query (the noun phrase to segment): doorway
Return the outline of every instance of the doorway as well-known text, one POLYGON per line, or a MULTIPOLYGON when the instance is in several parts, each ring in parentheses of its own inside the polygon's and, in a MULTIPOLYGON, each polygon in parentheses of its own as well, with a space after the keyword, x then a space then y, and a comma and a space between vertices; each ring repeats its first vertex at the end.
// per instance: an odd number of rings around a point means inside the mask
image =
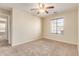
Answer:
POLYGON ((10 43, 9 36, 9 16, 1 15, 0 16, 0 47, 10 46, 8 45, 10 45, 9 41, 10 43))

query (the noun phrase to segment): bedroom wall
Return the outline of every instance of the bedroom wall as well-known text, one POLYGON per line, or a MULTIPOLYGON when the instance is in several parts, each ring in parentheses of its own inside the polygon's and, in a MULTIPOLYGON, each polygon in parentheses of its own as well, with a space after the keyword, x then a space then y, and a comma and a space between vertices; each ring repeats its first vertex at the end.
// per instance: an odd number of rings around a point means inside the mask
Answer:
POLYGON ((40 39, 41 37, 41 19, 39 17, 35 16, 32 15, 24 11, 17 9, 13 8, 12 11, 12 46, 13 46, 24 43, 29 42, 33 40, 40 39))
POLYGON ((77 24, 78 20, 78 10, 77 9, 73 9, 73 10, 66 11, 61 13, 55 14, 54 15, 43 18, 43 38, 45 38, 58 41, 72 44, 77 44, 78 38, 78 24, 77 26, 78 22, 77 24), (59 34, 54 34, 50 32, 50 20, 52 19, 59 18, 60 17, 64 17, 64 34, 63 35, 59 34))

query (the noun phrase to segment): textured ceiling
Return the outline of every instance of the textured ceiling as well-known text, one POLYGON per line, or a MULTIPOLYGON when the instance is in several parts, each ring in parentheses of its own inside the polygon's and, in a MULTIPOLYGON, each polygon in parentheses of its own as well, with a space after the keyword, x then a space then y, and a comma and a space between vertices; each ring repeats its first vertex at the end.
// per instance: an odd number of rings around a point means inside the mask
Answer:
POLYGON ((78 5, 77 3, 46 3, 45 6, 47 6, 51 5, 49 6, 53 5, 54 7, 54 9, 51 9, 47 11, 50 13, 46 14, 46 13, 37 14, 37 11, 31 11, 30 9, 38 7, 38 3, 0 3, 0 8, 6 9, 9 10, 12 8, 18 8, 25 11, 37 16, 44 17, 48 15, 50 15, 54 14, 55 11, 57 13, 65 11, 76 8, 78 5))

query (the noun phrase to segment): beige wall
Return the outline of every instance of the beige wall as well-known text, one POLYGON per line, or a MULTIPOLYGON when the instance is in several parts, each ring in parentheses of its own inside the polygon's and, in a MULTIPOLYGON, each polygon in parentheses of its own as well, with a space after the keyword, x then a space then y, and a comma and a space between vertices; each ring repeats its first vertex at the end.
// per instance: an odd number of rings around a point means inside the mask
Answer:
POLYGON ((77 28, 78 24, 77 26, 78 22, 77 24, 78 13, 77 9, 73 9, 75 10, 72 10, 61 13, 50 16, 47 17, 43 19, 43 38, 46 38, 59 41, 73 44, 77 44, 78 38, 78 26, 77 28), (50 33, 50 19, 52 19, 59 18, 60 17, 64 17, 64 35, 56 34, 54 34, 50 33))
POLYGON ((32 15, 24 11, 17 9, 13 9, 12 14, 12 44, 13 46, 16 45, 20 44, 34 40, 41 38, 41 19, 38 17, 32 15))

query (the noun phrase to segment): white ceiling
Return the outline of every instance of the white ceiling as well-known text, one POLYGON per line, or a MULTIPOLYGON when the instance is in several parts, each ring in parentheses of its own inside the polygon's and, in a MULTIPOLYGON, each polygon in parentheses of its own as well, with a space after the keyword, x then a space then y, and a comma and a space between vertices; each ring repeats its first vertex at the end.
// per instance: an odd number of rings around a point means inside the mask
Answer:
POLYGON ((46 13, 37 14, 37 11, 31 11, 30 9, 38 7, 38 3, 0 3, 0 8, 6 9, 9 10, 12 8, 18 8, 25 11, 37 16, 44 17, 45 16, 54 14, 55 11, 57 13, 65 11, 76 8, 78 5, 78 3, 47 3, 44 5, 48 6, 51 5, 49 6, 53 5, 54 7, 54 9, 51 9, 47 11, 50 13, 46 14, 46 13))

